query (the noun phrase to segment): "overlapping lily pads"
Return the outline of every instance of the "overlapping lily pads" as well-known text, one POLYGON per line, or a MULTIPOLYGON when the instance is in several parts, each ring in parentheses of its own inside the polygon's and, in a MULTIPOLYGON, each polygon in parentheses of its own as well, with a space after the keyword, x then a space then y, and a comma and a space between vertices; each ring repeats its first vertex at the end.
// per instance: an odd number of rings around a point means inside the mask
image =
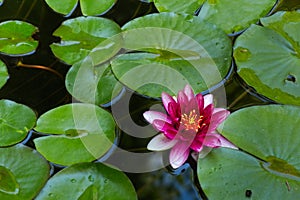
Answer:
POLYGON ((87 0, 67 0, 63 1, 57 0, 45 0, 48 5, 55 11, 59 13, 61 13, 65 15, 71 14, 77 6, 78 3, 80 3, 82 14, 86 16, 97 15, 103 14, 107 11, 115 4, 116 0, 104 0, 106 1, 100 0, 95 0, 91 1, 87 0))
POLYGON ((81 163, 69 167, 64 169, 55 175, 48 181, 46 185, 41 192, 37 197, 36 200, 65 199, 78 199, 82 200, 99 199, 104 199, 117 200, 122 199, 127 200, 132 200, 137 199, 135 191, 133 185, 123 172, 110 168, 102 164, 98 163, 81 163))
POLYGON ((263 26, 253 25, 239 37, 237 39, 234 46, 234 56, 238 69, 238 73, 246 82, 246 83, 255 88, 257 92, 275 101, 286 104, 291 104, 300 105, 300 87, 299 83, 300 73, 300 37, 298 33, 300 26, 300 12, 294 11, 296 12, 279 12, 270 17, 261 19, 263 26))
POLYGON ((7 69, 5 64, 0 60, 0 88, 4 85, 9 77, 7 69))
POLYGON ((69 104, 58 107, 43 114, 38 120, 35 130, 44 133, 52 135, 37 138, 34 141, 36 148, 46 159, 54 163, 62 165, 69 165, 81 162, 90 162, 104 155, 112 145, 115 135, 115 123, 111 115, 106 111, 92 104, 84 104, 76 103, 74 104, 69 104))
POLYGON ((103 104, 110 102, 120 91, 122 87, 118 82, 112 73, 110 66, 108 63, 95 66, 92 61, 93 60, 89 57, 82 62, 77 63, 72 66, 68 72, 66 79, 66 84, 67 90, 71 93, 73 97, 82 102, 96 104, 96 105, 103 104))
POLYGON ((240 151, 228 149, 218 149, 213 151, 206 158, 198 160, 198 176, 202 187, 209 199, 250 199, 300 199, 300 162, 299 164, 300 150, 299 148, 300 142, 299 132, 300 128, 300 107, 287 105, 267 105, 250 107, 237 111, 229 116, 224 123, 223 127, 218 129, 222 134, 236 145, 250 154, 240 151))
POLYGON ((28 107, 24 105, 16 103, 12 101, 8 100, 0 100, 0 145, 1 147, 15 144, 23 140, 27 135, 30 129, 34 127, 36 120, 36 116, 34 112, 28 107))
POLYGON ((160 97, 162 90, 175 95, 182 87, 188 83, 193 87, 196 93, 206 90, 221 81, 226 75, 231 65, 231 42, 225 33, 213 25, 203 22, 199 18, 188 15, 181 15, 173 13, 162 13, 158 14, 153 14, 138 18, 129 22, 122 27, 123 31, 124 47, 130 52, 119 56, 111 62, 113 72, 119 81, 141 94, 152 97, 160 97))
POLYGON ((238 32, 243 30, 248 27, 253 23, 258 22, 260 18, 266 16, 271 10, 277 1, 275 0, 265 0, 255 1, 241 0, 237 1, 227 0, 210 0, 205 2, 201 8, 199 15, 200 18, 208 21, 215 24, 229 34, 238 32))
POLYGON ((109 38, 118 34, 121 32, 120 26, 113 21, 105 18, 97 17, 76 17, 78 18, 71 19, 64 21, 60 27, 52 34, 61 38, 60 43, 55 43, 50 46, 55 56, 59 58, 68 64, 73 64, 82 60, 88 55, 92 52, 94 57, 95 61, 100 62, 104 62, 105 60, 110 58, 111 54, 113 55, 118 52, 121 47, 121 43, 117 40, 109 40, 109 38))
POLYGON ((39 155, 36 151, 30 148, 20 144, 10 147, 4 148, 0 148, 0 179, 1 177, 0 186, 0 200, 18 200, 22 199, 27 200, 33 199, 39 192, 46 182, 49 176, 50 172, 50 168, 46 160, 39 155))
POLYGON ((0 53, 2 53, 15 56, 18 55, 23 55, 33 53, 36 49, 38 45, 38 41, 35 41, 32 36, 32 35, 38 31, 37 27, 29 23, 22 21, 14 20, 10 20, 12 21, 5 21, 0 23, 0 53))
POLYGON ((154 0, 155 7, 157 8, 159 12, 166 12, 166 11, 179 13, 183 13, 194 14, 197 9, 203 4, 204 0, 163 0, 154 0))

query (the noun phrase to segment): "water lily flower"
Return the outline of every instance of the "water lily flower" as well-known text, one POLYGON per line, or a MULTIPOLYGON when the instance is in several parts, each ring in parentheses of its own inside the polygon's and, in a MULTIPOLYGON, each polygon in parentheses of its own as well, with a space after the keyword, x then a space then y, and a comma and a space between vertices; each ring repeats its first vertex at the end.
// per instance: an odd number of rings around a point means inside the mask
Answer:
POLYGON ((212 148, 225 147, 236 148, 233 144, 228 141, 215 130, 219 124, 223 122, 230 113, 230 112, 223 108, 215 108, 213 102, 213 94, 204 95, 200 94, 195 95, 190 85, 186 85, 184 89, 178 92, 177 99, 164 92, 162 94, 162 101, 167 114, 156 111, 147 111, 144 113, 144 117, 154 128, 161 132, 150 141, 147 147, 149 150, 156 151, 163 151, 169 149, 171 149, 169 158, 171 166, 175 169, 183 165, 192 151, 200 155, 202 151, 207 153, 207 147, 212 148))

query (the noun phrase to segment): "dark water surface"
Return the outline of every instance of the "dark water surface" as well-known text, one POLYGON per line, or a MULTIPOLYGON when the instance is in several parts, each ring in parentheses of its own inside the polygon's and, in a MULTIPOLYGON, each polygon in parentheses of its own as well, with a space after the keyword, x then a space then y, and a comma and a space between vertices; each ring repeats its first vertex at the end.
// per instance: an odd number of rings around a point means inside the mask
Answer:
MULTIPOLYGON (((40 32, 34 37, 39 39, 39 46, 35 53, 27 56, 17 57, 13 57, 5 55, 0 55, 0 59, 4 61, 8 67, 10 77, 7 83, 0 91, 0 99, 9 99, 26 105, 32 108, 39 115, 51 109, 64 104, 72 102, 71 96, 67 93, 63 79, 56 74, 48 70, 39 69, 39 65, 48 67, 57 71, 60 75, 64 77, 70 67, 54 57, 50 49, 49 45, 59 39, 52 36, 53 31, 65 20, 81 15, 80 9, 76 9, 74 13, 67 18, 52 11, 43 0, 4 0, 4 4, 0 8, 0 22, 8 20, 19 20, 26 21, 38 27, 40 32), (20 61, 26 65, 17 67, 16 64, 20 61)), ((178 170, 172 172, 168 168, 157 171, 142 174, 128 173, 129 178, 131 179, 136 189, 139 199, 165 199, 180 200, 187 199, 192 200, 201 198, 195 185, 194 176, 195 163, 190 159, 191 168, 188 163, 178 170)), ((227 104, 231 112, 247 106, 270 103, 267 99, 261 97, 255 94, 253 90, 242 82, 234 72, 229 77, 225 84, 227 99, 227 104)), ((150 13, 157 12, 153 4, 144 3, 137 0, 119 0, 112 10, 111 10, 103 16, 112 19, 121 26, 125 23, 132 19, 150 13)), ((159 104, 161 101, 146 99, 138 95, 133 95, 130 100, 130 116, 119 116, 124 120, 131 118, 138 124, 145 125, 145 121, 142 118, 142 113, 155 104, 159 104)), ((132 137, 123 132, 120 137, 120 147, 127 150, 136 151, 145 151, 149 138, 143 139, 132 137)), ((34 147, 32 140, 36 136, 33 132, 32 136, 28 138, 27 145, 34 147)), ((290 0, 290 7, 300 7, 295 1, 290 0)), ((284 10, 289 8, 288 4, 281 4, 279 8, 284 10)), ((60 169, 56 167, 54 172, 60 169)))

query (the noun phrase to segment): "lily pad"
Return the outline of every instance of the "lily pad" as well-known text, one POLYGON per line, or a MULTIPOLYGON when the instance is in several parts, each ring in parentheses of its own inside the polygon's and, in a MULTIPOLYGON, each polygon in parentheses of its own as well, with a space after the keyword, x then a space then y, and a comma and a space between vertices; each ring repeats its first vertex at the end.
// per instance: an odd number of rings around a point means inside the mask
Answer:
POLYGON ((300 151, 299 147, 300 143, 299 133, 300 127, 300 107, 285 105, 268 105, 266 106, 257 106, 245 108, 235 112, 229 116, 219 130, 224 136, 245 151, 240 151, 228 149, 217 149, 213 151, 204 159, 199 159, 198 164, 198 177, 201 182, 201 186, 209 199, 250 199, 300 199, 300 162, 299 164, 300 151))
POLYGON ((67 15, 71 14, 75 9, 77 6, 78 2, 80 2, 81 10, 83 15, 88 16, 95 15, 99 15, 103 14, 107 11, 115 4, 116 0, 104 0, 106 1, 100 0, 95 0, 91 1, 87 0, 79 0, 81 1, 75 0, 68 0, 64 1, 56 0, 45 0, 49 7, 50 7, 55 11, 62 14, 67 15))
POLYGON ((56 174, 48 181, 46 185, 38 196, 37 196, 36 200, 65 199, 78 199, 83 200, 96 199, 94 200, 103 199, 117 200, 122 199, 127 200, 132 200, 137 199, 136 194, 134 188, 132 184, 126 175, 122 172, 108 167, 100 163, 81 163, 66 168, 62 170, 56 174))
POLYGON ((9 77, 9 75, 5 64, 0 60, 0 88, 5 84, 9 77))
POLYGON ((129 22, 122 27, 123 31, 124 46, 130 53, 121 55, 112 60, 111 64, 113 72, 119 81, 141 94, 152 97, 159 97, 162 91, 167 91, 175 95, 182 87, 188 83, 191 85, 196 93, 203 91, 220 82, 227 74, 231 65, 231 42, 225 33, 213 25, 204 22, 195 17, 188 15, 181 15, 173 13, 160 13, 158 14, 153 14, 138 18, 129 22))
POLYGON ((34 140, 36 148, 46 159, 54 163, 62 165, 69 165, 81 162, 90 162, 104 155, 112 145, 115 135, 115 123, 110 113, 92 104, 86 104, 77 103, 60 106, 45 113, 38 119, 35 129, 36 131, 48 134, 54 134, 48 136, 40 137, 34 140))
POLYGON ((200 8, 200 7, 204 2, 204 0, 174 0, 154 0, 155 7, 156 7, 159 12, 171 12, 182 13, 193 14, 197 11, 196 10, 200 8))
POLYGON ((15 144, 23 140, 27 135, 30 129, 34 127, 36 120, 36 116, 34 112, 28 107, 24 105, 16 103, 12 101, 8 100, 0 100, 0 109, 1 107, 0 114, 0 145, 1 147, 15 144))
POLYGON ((30 148, 20 144, 10 147, 4 148, 0 148, 0 200, 17 200, 21 199, 28 200, 33 199, 39 192, 46 182, 49 176, 50 172, 50 168, 46 160, 39 155, 36 151, 30 148))
POLYGON ((237 39, 234 46, 234 56, 238 69, 238 73, 245 81, 249 85, 255 88, 257 92, 279 103, 300 105, 300 87, 299 83, 300 73, 300 37, 297 33, 297 27, 300 28, 300 12, 284 13, 281 12, 269 18, 262 19, 262 23, 267 27, 264 27, 253 25, 239 37, 237 39))
POLYGON ((215 24, 229 34, 238 32, 244 30, 252 24, 258 22, 260 18, 265 16, 271 11, 272 7, 276 4, 277 0, 265 0, 255 1, 241 0, 237 1, 227 0, 210 0, 205 2, 201 8, 200 12, 198 17, 202 19, 215 24))
POLYGON ((78 18, 71 19, 64 21, 60 27, 52 34, 61 38, 60 43, 55 43, 50 46, 55 56, 59 58, 68 64, 73 64, 82 60, 88 55, 93 52, 93 58, 99 57, 97 62, 103 62, 110 58, 112 54, 113 55, 118 52, 121 47, 121 43, 117 42, 120 40, 110 40, 109 37, 116 36, 113 38, 118 38, 116 35, 121 32, 120 26, 113 21, 105 18, 97 17, 76 17, 78 18))
POLYGON ((14 20, 10 20, 12 21, 5 21, 1 23, 0 24, 0 52, 5 54, 17 56, 29 54, 34 52, 38 46, 38 42, 33 39, 32 35, 38 31, 36 27, 29 23, 22 21, 14 20))
POLYGON ((67 74, 66 79, 66 87, 68 91, 73 97, 82 102, 96 104, 96 105, 103 104, 110 102, 122 89, 122 85, 118 82, 114 76, 108 63, 95 66, 92 61, 90 57, 87 57, 83 62, 79 62, 74 64, 70 69, 67 74))

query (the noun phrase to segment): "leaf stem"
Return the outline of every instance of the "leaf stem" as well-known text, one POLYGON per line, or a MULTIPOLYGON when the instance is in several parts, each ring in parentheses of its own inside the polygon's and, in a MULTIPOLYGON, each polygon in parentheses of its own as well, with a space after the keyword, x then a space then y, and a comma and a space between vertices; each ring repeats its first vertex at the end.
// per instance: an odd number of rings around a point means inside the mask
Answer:
POLYGON ((20 61, 17 63, 17 67, 32 68, 45 70, 50 72, 56 75, 61 79, 64 80, 64 78, 60 73, 53 69, 45 66, 37 65, 33 65, 25 64, 20 61))

